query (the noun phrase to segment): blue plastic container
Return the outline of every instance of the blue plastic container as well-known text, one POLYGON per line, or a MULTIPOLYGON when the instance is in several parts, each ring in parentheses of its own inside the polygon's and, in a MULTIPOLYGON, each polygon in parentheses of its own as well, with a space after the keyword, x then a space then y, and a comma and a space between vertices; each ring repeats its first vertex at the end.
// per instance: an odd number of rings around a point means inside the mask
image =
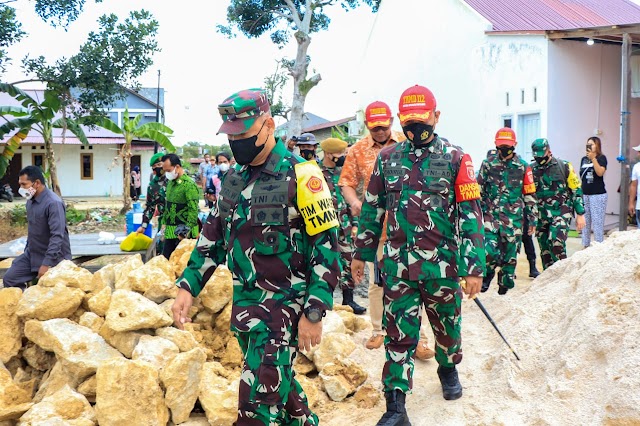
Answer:
MULTIPOLYGON (((142 206, 139 202, 135 202, 132 209, 127 212, 125 216, 126 218, 126 235, 136 231, 142 224, 143 212, 142 206)), ((144 234, 151 238, 153 234, 153 227, 150 222, 145 230, 144 234)))

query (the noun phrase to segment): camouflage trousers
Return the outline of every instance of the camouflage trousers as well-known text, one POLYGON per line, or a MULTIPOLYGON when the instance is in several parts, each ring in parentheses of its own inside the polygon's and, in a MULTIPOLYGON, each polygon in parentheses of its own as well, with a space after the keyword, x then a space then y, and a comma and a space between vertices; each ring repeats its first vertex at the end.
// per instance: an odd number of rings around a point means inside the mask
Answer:
POLYGON ((338 239, 338 244, 340 252, 340 264, 342 269, 339 283, 339 287, 341 290, 348 289, 355 289, 355 282, 351 273, 351 263, 353 256, 353 245, 341 232, 338 239))
POLYGON ((411 281, 386 275, 384 291, 385 314, 382 322, 387 333, 385 339, 386 361, 383 369, 382 380, 385 391, 400 390, 406 393, 413 387, 414 355, 420 335, 420 305, 423 304, 435 337, 435 358, 439 365, 450 367, 460 363, 462 359, 461 342, 461 308, 462 292, 457 279, 451 278, 411 281))
POLYGON ((318 417, 309 409, 307 399, 301 386, 294 378, 293 363, 297 352, 295 346, 291 346, 294 339, 288 339, 274 333, 262 332, 237 332, 236 336, 244 356, 244 363, 239 386, 239 397, 237 426, 289 425, 312 426, 319 424, 318 417))
POLYGON ((510 289, 515 286, 515 271, 517 264, 517 256, 522 240, 522 235, 505 235, 485 229, 485 241, 487 264, 486 276, 493 274, 496 268, 500 268, 499 280, 499 284, 510 289))
POLYGON ((566 258, 566 242, 568 235, 570 220, 562 216, 558 216, 548 220, 539 220, 536 230, 536 236, 540 247, 542 263, 545 270, 559 260, 566 258))

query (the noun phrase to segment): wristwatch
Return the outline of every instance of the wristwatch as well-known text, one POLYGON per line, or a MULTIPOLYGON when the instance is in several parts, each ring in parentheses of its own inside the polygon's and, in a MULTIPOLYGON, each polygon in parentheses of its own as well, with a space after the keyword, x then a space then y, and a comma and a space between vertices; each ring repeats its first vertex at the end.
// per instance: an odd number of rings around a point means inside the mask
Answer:
POLYGON ((309 322, 313 323, 317 323, 321 321, 324 316, 326 316, 326 312, 323 310, 319 308, 313 307, 309 307, 304 310, 304 313, 309 322))

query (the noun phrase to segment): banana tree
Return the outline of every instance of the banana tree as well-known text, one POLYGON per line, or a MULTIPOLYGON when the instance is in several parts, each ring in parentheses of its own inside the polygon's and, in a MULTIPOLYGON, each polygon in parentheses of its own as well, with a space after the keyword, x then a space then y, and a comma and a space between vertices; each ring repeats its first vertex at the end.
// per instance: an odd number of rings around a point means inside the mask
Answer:
POLYGON ((0 177, 4 176, 8 165, 15 151, 30 132, 35 132, 41 135, 44 142, 47 173, 49 177, 49 187, 61 197, 61 189, 59 185, 53 141, 53 128, 66 129, 75 135, 83 145, 88 146, 89 142, 78 120, 65 117, 55 119, 56 115, 62 112, 64 107, 61 98, 62 94, 59 90, 48 88, 44 91, 44 100, 39 102, 25 92, 14 85, 4 83, 0 83, 0 91, 8 94, 18 101, 21 106, 0 106, 0 117, 6 121, 0 125, 0 140, 4 140, 7 135, 11 135, 0 157, 0 177))
POLYGON ((123 176, 123 207, 121 211, 122 214, 126 213, 131 207, 130 183, 131 179, 131 144, 134 139, 147 139, 156 142, 160 145, 168 152, 175 152, 175 148, 167 136, 173 134, 173 130, 161 123, 155 122, 147 123, 140 125, 142 114, 137 115, 134 119, 129 118, 128 108, 125 108, 122 127, 108 118, 104 118, 98 121, 98 125, 114 133, 124 135, 125 143, 120 152, 120 155, 123 160, 124 167, 123 176))

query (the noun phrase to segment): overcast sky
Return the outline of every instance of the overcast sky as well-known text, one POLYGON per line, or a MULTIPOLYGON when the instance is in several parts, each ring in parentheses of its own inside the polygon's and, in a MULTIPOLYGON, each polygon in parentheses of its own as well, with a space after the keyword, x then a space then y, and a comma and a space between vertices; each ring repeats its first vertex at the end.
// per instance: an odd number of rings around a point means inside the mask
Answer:
MULTIPOLYGON (((9 5, 17 9, 18 17, 28 35, 19 43, 9 48, 9 56, 14 60, 1 80, 8 82, 21 80, 25 77, 20 66, 21 59, 28 54, 33 57, 43 55, 52 63, 60 57, 73 55, 91 30, 97 30, 97 18, 103 14, 114 13, 124 19, 131 10, 145 9, 151 12, 159 23, 158 43, 162 51, 154 56, 154 63, 139 81, 145 87, 157 87, 157 70, 161 70, 161 85, 166 91, 165 99, 166 123, 176 131, 174 141, 178 146, 192 140, 213 144, 226 143, 225 135, 215 135, 221 122, 216 109, 217 104, 230 94, 241 89, 262 86, 264 78, 275 70, 275 60, 285 56, 292 59, 295 55, 295 40, 282 50, 278 50, 267 36, 250 40, 241 35, 229 40, 216 32, 216 24, 226 24, 227 0, 192 0, 179 3, 154 0, 105 1, 98 5, 88 0, 82 16, 66 31, 48 26, 34 13, 33 1, 19 0, 9 5)), ((304 109, 330 120, 337 120, 354 114, 361 104, 357 94, 353 93, 370 32, 376 17, 366 5, 354 11, 346 12, 339 7, 328 10, 332 21, 328 30, 314 35, 308 52, 312 60, 311 64, 322 76, 322 83, 310 92, 304 109)), ((386 66, 390 52, 380 52, 382 66, 386 66)), ((285 101, 293 96, 289 86, 284 93, 285 101)), ((22 89, 35 88, 26 83, 22 89)))

